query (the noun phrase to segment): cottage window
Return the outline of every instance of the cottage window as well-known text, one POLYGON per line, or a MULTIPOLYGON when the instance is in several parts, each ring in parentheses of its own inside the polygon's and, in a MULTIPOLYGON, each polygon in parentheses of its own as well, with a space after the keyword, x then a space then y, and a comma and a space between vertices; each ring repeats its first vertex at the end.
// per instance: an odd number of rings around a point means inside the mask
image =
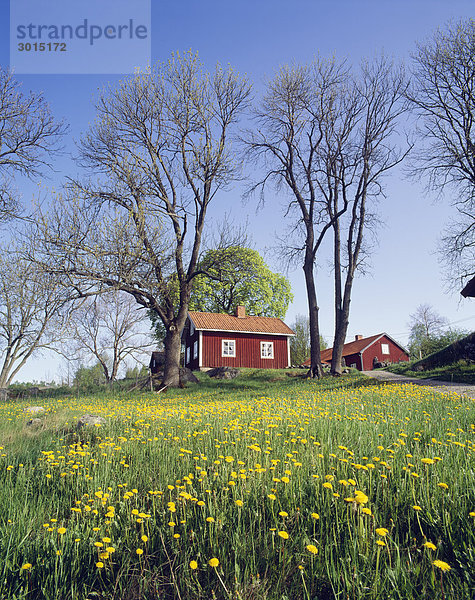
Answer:
POLYGON ((389 345, 387 344, 381 344, 381 346, 382 354, 389 355, 390 353, 389 349, 389 345))
POLYGON ((222 357, 235 357, 236 355, 236 347, 235 340, 222 340, 222 357))
POLYGON ((193 357, 195 360, 198 356, 198 343, 196 340, 193 345, 193 357))
POLYGON ((260 346, 261 348, 261 358, 264 359, 273 359, 274 357, 274 343, 272 342, 261 342, 260 346))
POLYGON ((195 331, 195 328, 193 323, 190 319, 190 336, 193 336, 195 331))
POLYGON ((186 363, 187 365, 190 361, 190 350, 189 346, 186 350, 186 363))

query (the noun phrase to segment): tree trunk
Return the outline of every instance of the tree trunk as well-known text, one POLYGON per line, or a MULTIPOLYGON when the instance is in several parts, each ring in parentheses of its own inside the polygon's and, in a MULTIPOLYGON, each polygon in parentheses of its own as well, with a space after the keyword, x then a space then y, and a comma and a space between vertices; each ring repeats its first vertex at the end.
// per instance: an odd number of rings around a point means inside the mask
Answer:
POLYGON ((179 372, 180 366, 181 342, 181 334, 176 325, 171 325, 167 328, 167 332, 164 341, 165 355, 164 374, 162 382, 162 386, 173 387, 178 387, 180 383, 180 376, 179 372))
POLYGON ((318 309, 313 269, 313 261, 306 258, 303 269, 305 276, 309 309, 310 344, 310 367, 307 376, 314 378, 320 378, 324 375, 321 363, 320 346, 320 340, 318 314, 319 308, 318 309))
POLYGON ((341 258, 341 244, 340 223, 338 219, 333 225, 334 241, 334 295, 335 317, 335 329, 332 354, 331 369, 332 376, 339 376, 342 372, 342 361, 343 347, 346 336, 346 327, 343 327, 342 295, 341 258))
POLYGON ((349 319, 351 296, 352 286, 354 278, 352 274, 348 273, 345 284, 343 298, 339 307, 336 307, 335 316, 335 334, 332 355, 331 374, 335 376, 341 375, 342 371, 342 364, 343 350, 349 323, 349 319))
POLYGON ((341 375, 342 371, 343 347, 345 342, 347 329, 349 323, 347 314, 345 319, 343 308, 337 308, 336 313, 335 332, 333 346, 331 368, 331 374, 335 376, 341 375))

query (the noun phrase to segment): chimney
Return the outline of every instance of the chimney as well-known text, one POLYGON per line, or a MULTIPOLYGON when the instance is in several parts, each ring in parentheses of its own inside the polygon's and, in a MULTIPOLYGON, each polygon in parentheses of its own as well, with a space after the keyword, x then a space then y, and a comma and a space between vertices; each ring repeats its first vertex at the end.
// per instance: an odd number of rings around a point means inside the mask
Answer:
POLYGON ((363 339, 363 335, 358 334, 356 335, 355 336, 355 341, 359 341, 359 340, 363 339))
POLYGON ((235 316, 238 318, 244 318, 246 317, 246 313, 245 306, 238 305, 236 308, 235 316))

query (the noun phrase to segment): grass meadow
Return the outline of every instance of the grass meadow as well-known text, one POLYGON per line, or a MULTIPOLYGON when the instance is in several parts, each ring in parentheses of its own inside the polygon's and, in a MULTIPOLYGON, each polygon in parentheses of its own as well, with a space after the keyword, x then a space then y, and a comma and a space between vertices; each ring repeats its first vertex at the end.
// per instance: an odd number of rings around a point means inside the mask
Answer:
POLYGON ((357 374, 315 382, 287 376, 285 372, 247 372, 233 381, 213 382, 201 374, 202 384, 162 394, 146 393, 46 399, 34 402, 46 408, 36 429, 27 425, 26 400, 0 405, 0 598, 64 600, 212 599, 247 600, 472 599, 475 594, 475 401, 411 385, 380 385, 357 374), (77 431, 76 421, 85 412, 105 417, 106 425, 77 431))

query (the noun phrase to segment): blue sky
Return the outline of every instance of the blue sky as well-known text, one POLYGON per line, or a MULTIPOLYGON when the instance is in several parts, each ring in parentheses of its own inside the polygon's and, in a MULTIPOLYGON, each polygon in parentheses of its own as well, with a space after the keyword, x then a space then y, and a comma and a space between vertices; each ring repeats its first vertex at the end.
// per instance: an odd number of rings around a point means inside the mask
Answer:
MULTIPOLYGON (((166 2, 152 1, 151 26, 151 61, 166 60, 173 51, 195 50, 210 68, 217 62, 230 64, 253 81, 255 97, 259 95, 265 83, 280 65, 293 62, 310 62, 315 55, 345 57, 355 64, 362 58, 384 54, 406 62, 417 41, 422 42, 451 19, 473 16, 473 1, 447 0, 317 0, 313 1, 247 0, 232 3, 225 0, 197 0, 166 2)), ((436 201, 435 197, 425 194, 421 183, 408 180, 400 170, 392 173, 386 180, 386 198, 381 199, 379 214, 385 224, 379 233, 379 242, 372 257, 370 273, 359 277, 355 283, 350 317, 349 338, 357 334, 370 335, 385 331, 402 343, 407 343, 409 316, 420 303, 429 303, 457 327, 475 330, 475 301, 461 298, 458 293, 447 294, 436 252, 438 236, 453 212, 448 199, 436 201)), ((67 151, 74 152, 73 140, 80 137, 94 117, 93 100, 102 86, 119 81, 120 75, 62 75, 17 75, 25 90, 41 91, 50 103, 54 114, 70 123, 67 151)), ((269 193, 264 208, 257 212, 254 202, 241 203, 242 186, 237 185, 217 200, 212 216, 217 221, 227 212, 237 223, 247 219, 254 243, 275 270, 281 269, 272 251, 276 236, 283 232, 283 196, 269 193)), ((330 342, 333 329, 332 282, 331 274, 324 260, 317 276, 322 333, 330 342)), ((290 324, 297 313, 306 313, 306 296, 301 268, 289 273, 295 298, 285 320, 290 324)), ((0 0, 0 65, 9 66, 9 2, 0 0)), ((54 378, 57 370, 54 362, 38 361, 25 368, 23 379, 54 378)), ((50 186, 61 180, 61 176, 77 169, 68 155, 56 162, 56 174, 43 185, 50 186)), ((46 18, 51 0, 31 0, 32 5, 42 4, 46 18)), ((106 16, 109 2, 95 2, 106 16)), ((23 190, 27 201, 32 187, 25 184, 23 190)), ((133 6, 133 0, 121 0, 121 4, 133 6)))

